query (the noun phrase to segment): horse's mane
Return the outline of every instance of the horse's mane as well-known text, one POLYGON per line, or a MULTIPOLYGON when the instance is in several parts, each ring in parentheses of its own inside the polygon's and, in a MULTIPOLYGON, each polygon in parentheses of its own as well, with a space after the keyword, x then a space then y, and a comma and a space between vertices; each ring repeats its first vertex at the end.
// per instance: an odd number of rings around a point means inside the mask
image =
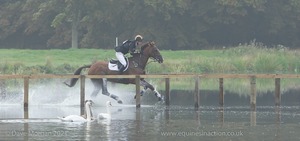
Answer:
POLYGON ((144 49, 148 46, 154 46, 155 44, 155 42, 154 41, 150 41, 145 43, 141 46, 141 51, 142 53, 144 49))
POLYGON ((136 56, 140 56, 146 47, 150 46, 154 46, 155 44, 155 42, 154 41, 150 41, 148 42, 147 42, 142 45, 141 46, 141 51, 138 53, 131 54, 132 56, 128 58, 134 58, 136 56))

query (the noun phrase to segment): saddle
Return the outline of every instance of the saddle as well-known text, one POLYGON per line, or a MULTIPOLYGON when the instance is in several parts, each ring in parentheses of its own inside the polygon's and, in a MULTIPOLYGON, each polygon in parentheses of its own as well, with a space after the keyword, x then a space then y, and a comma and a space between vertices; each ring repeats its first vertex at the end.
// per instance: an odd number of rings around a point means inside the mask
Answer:
MULTIPOLYGON (((109 70, 114 71, 119 71, 122 66, 122 64, 118 61, 120 60, 115 59, 111 59, 108 64, 108 66, 109 70)), ((128 69, 129 65, 129 63, 128 58, 125 57, 126 62, 127 66, 126 64, 124 71, 122 72, 124 72, 128 69)))

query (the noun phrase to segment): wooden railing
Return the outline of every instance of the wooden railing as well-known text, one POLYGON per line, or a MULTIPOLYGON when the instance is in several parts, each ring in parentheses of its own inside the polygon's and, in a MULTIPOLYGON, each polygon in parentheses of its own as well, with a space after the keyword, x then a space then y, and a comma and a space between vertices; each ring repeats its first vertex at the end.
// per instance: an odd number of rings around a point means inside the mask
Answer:
POLYGON ((201 89, 200 85, 201 78, 215 78, 219 79, 219 104, 222 106, 224 103, 224 93, 223 82, 225 78, 240 78, 249 79, 251 90, 250 97, 250 101, 251 109, 256 109, 256 78, 265 78, 274 79, 275 83, 274 82, 275 88, 275 105, 280 105, 281 101, 280 88, 280 82, 281 78, 300 78, 300 75, 296 74, 161 74, 149 75, 151 74, 145 75, 61 75, 45 74, 41 75, 0 75, 0 80, 7 79, 24 79, 24 108, 28 108, 28 102, 29 88, 30 90, 29 83, 30 79, 37 79, 48 78, 52 79, 59 78, 80 78, 80 103, 81 107, 84 107, 85 95, 85 79, 88 78, 135 78, 136 82, 136 107, 141 107, 140 96, 140 78, 160 78, 165 79, 165 101, 166 105, 170 105, 170 79, 175 78, 195 78, 194 105, 197 109, 200 105, 200 89, 201 89))

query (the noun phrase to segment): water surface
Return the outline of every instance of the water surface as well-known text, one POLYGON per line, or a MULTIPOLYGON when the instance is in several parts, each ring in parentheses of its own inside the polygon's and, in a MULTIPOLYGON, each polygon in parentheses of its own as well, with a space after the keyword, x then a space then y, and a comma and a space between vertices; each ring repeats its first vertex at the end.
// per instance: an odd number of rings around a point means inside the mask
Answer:
MULTIPOLYGON (((163 102, 158 102, 154 96, 146 93, 142 98, 142 108, 135 108, 134 89, 110 89, 110 92, 118 95, 125 103, 121 105, 112 100, 113 107, 105 108, 105 102, 110 99, 102 95, 97 96, 97 98, 92 99, 95 103, 92 108, 94 116, 100 113, 111 113, 112 119, 96 120, 92 122, 84 123, 73 123, 61 122, 57 117, 67 116, 73 114, 80 115, 79 98, 79 89, 67 89, 62 86, 54 85, 52 86, 34 86, 30 89, 29 106, 28 111, 24 110, 22 105, 23 97, 22 92, 10 94, 0 100, 0 140, 26 140, 86 140, 137 141, 141 140, 154 141, 162 140, 179 141, 185 140, 194 141, 203 140, 214 141, 225 140, 223 141, 236 140, 264 140, 275 141, 300 140, 300 100, 299 89, 285 89, 282 93, 281 97, 282 99, 281 106, 276 107, 274 103, 274 92, 270 91, 262 93, 258 92, 257 97, 257 107, 255 112, 250 110, 250 100, 248 95, 225 91, 224 106, 220 107, 218 103, 218 91, 200 90, 201 101, 199 110, 194 108, 193 90, 185 91, 171 90, 170 105, 168 108, 163 102)), ((86 93, 86 99, 91 99, 88 94, 91 93, 92 87, 87 84, 86 93)))

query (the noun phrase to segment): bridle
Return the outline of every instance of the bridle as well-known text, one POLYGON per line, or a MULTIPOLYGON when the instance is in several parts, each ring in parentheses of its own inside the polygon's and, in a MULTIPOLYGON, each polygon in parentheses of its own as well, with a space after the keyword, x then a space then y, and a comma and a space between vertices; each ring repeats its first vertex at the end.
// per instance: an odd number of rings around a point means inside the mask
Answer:
MULTIPOLYGON (((142 44, 141 50, 139 54, 139 58, 138 61, 137 66, 134 67, 136 67, 140 66, 141 62, 142 59, 141 59, 143 55, 144 51, 144 49, 146 45, 151 46, 151 44, 154 44, 151 42, 149 42, 147 43, 143 45, 142 44)), ((152 60, 150 61, 148 61, 145 65, 145 66, 153 62, 159 62, 157 61, 159 60, 154 57, 150 57, 148 58, 152 60)))

